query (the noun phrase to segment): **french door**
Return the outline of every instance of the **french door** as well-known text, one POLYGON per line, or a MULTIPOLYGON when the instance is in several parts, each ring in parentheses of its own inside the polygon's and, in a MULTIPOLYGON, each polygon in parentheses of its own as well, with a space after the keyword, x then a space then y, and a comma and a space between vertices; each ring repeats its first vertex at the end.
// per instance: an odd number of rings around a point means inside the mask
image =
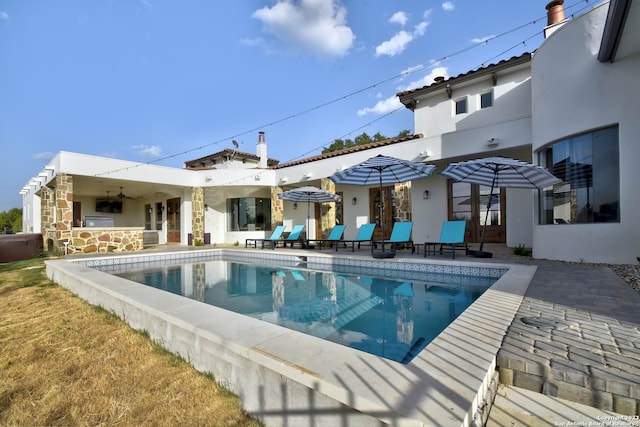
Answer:
POLYGON ((369 205, 371 222, 375 222, 376 226, 373 236, 373 240, 386 240, 390 238, 391 233, 393 226, 393 206, 394 202, 393 197, 393 186, 382 187, 382 196, 381 198, 380 187, 370 188, 369 193, 369 205), (381 219, 380 205, 382 202, 382 217, 381 219), (383 227, 384 229, 384 237, 383 234, 383 227))
POLYGON ((466 219, 467 223, 465 235, 465 241, 469 243, 476 243, 480 242, 484 224, 486 224, 484 240, 485 243, 506 243, 506 210, 505 189, 494 188, 492 194, 489 194, 492 188, 484 186, 448 180, 448 220, 466 219))
POLYGON ((167 242, 172 243, 180 243, 180 230, 181 232, 180 223, 180 198, 175 198, 173 199, 168 199, 166 203, 167 205, 167 242))

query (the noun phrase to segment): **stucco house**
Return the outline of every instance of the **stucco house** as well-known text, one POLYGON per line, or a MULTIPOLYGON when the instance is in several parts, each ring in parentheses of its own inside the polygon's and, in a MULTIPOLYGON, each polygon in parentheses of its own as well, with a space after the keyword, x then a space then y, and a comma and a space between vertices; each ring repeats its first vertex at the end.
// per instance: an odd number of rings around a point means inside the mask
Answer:
POLYGON ((640 176, 635 165, 640 157, 640 88, 636 81, 640 73, 640 7, 631 0, 617 0, 597 5, 578 16, 565 20, 561 0, 554 0, 547 6, 549 18, 545 41, 537 50, 449 78, 441 77, 428 86, 398 93, 399 100, 414 113, 414 134, 282 164, 268 157, 265 133, 259 133, 255 154, 238 152, 235 146, 186 163, 184 168, 170 168, 62 151, 22 188, 24 232, 42 233, 46 247, 85 252, 138 250, 151 243, 204 244, 231 244, 269 235, 275 225, 306 223, 308 238, 319 238, 338 222, 346 225, 345 239, 353 239, 361 223, 381 222, 376 207, 381 194, 379 188, 335 185, 327 178, 335 172, 379 154, 439 165, 439 171, 450 162, 490 156, 505 156, 545 166, 565 182, 543 190, 497 189, 489 196, 489 188, 453 182, 436 172, 432 177, 383 188, 385 223, 413 220, 413 241, 418 243, 437 238, 444 219, 467 218, 467 242, 478 242, 487 199, 493 201, 484 241, 533 247, 533 257, 571 261, 633 263, 640 254, 640 194, 634 186, 640 176), (277 193, 303 185, 313 185, 342 194, 342 203, 313 205, 307 221, 307 209, 279 199, 277 193))

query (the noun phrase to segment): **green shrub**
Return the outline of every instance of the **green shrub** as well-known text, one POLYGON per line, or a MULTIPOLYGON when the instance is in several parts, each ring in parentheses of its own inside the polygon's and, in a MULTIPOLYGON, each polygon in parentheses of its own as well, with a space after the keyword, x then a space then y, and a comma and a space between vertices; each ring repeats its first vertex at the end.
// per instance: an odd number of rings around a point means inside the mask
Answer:
POLYGON ((524 244, 520 244, 512 250, 515 255, 524 256, 530 256, 532 255, 532 251, 529 247, 528 249, 524 244))

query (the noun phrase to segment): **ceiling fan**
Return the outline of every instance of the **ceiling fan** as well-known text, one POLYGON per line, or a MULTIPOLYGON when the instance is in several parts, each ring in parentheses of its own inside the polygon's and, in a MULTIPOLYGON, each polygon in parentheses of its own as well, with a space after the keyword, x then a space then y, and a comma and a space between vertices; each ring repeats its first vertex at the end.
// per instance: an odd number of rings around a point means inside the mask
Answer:
POLYGON ((127 198, 125 199, 130 199, 134 200, 134 198, 132 197, 128 197, 124 194, 123 189, 123 187, 118 187, 120 188, 120 192, 118 193, 116 197, 121 200, 127 198))

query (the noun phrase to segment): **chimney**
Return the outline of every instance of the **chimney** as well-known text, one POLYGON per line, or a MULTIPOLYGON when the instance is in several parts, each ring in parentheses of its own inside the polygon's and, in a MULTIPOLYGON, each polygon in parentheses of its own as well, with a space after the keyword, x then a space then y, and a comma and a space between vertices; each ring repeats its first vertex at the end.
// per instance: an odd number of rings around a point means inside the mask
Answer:
POLYGON ((267 158, 268 160, 267 153, 267 145, 265 141, 265 136, 263 131, 259 132, 258 142, 256 148, 256 153, 259 158, 259 167, 265 169, 266 169, 268 165, 267 158))
POLYGON ((556 30, 565 23, 564 5, 563 7, 564 0, 552 0, 546 5, 547 15, 547 26, 544 30, 544 34, 545 38, 552 34, 556 30))
POLYGON ((563 7, 564 0, 553 0, 546 5, 547 15, 548 21, 547 25, 552 25, 556 24, 565 20, 564 9, 564 5, 563 7))

